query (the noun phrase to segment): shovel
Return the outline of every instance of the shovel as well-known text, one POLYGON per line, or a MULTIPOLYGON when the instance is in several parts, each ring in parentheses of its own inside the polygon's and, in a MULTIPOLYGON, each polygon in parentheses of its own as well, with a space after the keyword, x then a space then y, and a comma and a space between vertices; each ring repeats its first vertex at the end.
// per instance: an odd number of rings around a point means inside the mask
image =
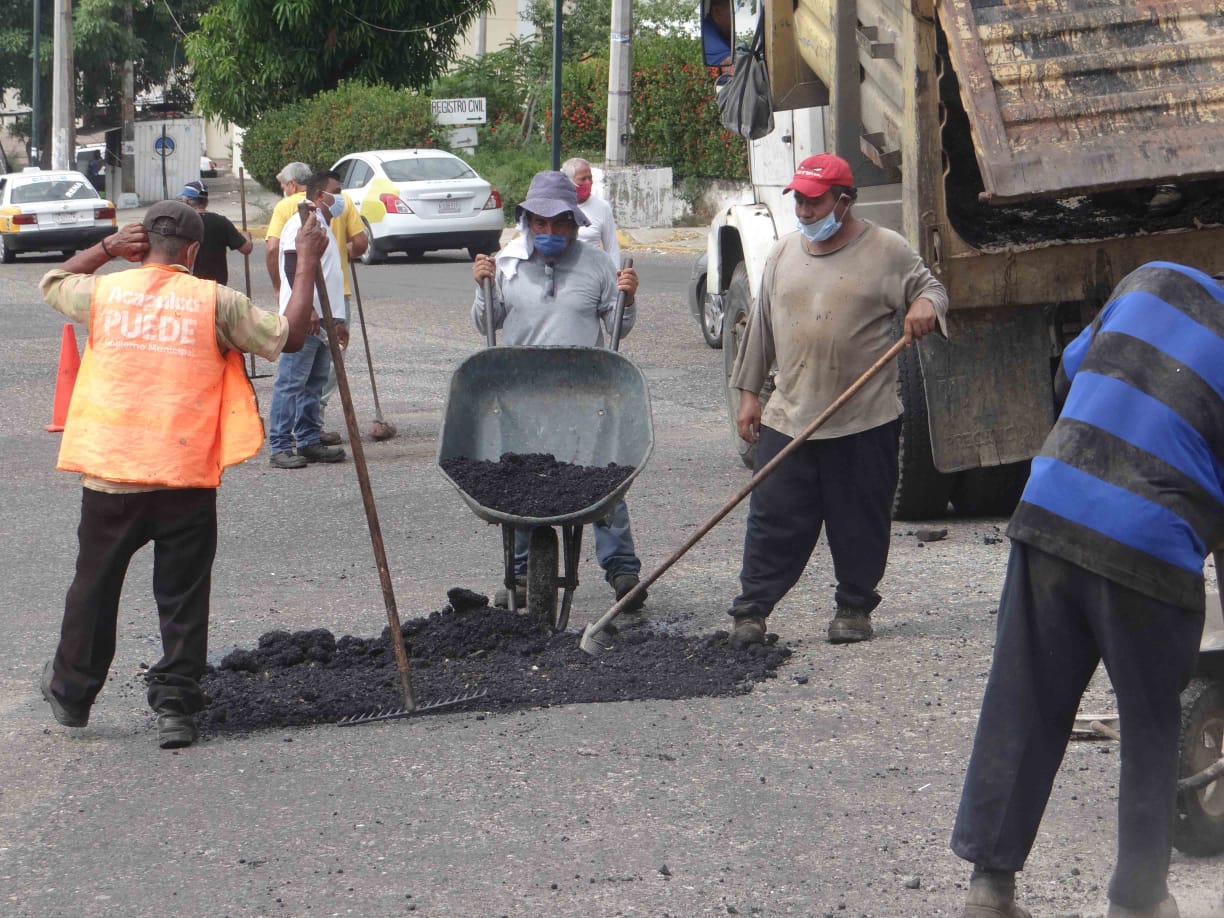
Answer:
POLYGON ((376 384, 362 302, 358 281, 356 265, 355 261, 350 260, 350 268, 354 295, 369 372, 375 411, 375 419, 371 424, 369 432, 371 439, 378 441, 388 440, 396 435, 397 431, 396 427, 383 419, 376 384))
MULTIPOLYGON (((323 314, 330 353, 335 366, 337 384, 340 394, 373 550, 381 584, 403 702, 401 708, 386 708, 344 718, 337 723, 342 726, 403 717, 476 699, 486 694, 485 690, 457 695, 443 700, 422 704, 417 702, 410 677, 408 657, 401 628, 384 544, 361 439, 339 341, 335 331, 334 319, 321 265, 317 265, 315 276, 315 286, 323 314)), ((304 201, 297 207, 302 224, 311 217, 309 206, 304 201)))
POLYGON ((604 629, 614 619, 702 538, 764 480, 792 453, 803 445, 811 435, 905 348, 906 342, 904 338, 894 343, 869 369, 853 383, 797 436, 755 474, 741 490, 726 503, 677 550, 620 600, 599 619, 585 628, 580 639, 580 649, 595 657, 610 646, 611 641, 604 629))

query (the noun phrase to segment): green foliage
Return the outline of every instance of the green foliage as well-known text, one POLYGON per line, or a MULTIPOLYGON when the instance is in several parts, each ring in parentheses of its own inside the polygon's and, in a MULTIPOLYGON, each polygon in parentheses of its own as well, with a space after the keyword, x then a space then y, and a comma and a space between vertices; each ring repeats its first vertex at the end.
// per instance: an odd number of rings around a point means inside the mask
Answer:
POLYGON ((700 39, 682 36, 643 35, 634 45, 633 99, 630 111, 633 131, 630 152, 633 161, 671 166, 677 179, 692 177, 740 179, 748 177, 747 144, 742 138, 723 129, 716 104, 711 71, 702 64, 700 39))
POLYGON ((200 28, 187 39, 187 50, 196 75, 197 101, 205 114, 217 115, 244 126, 252 126, 262 114, 336 88, 343 79, 421 89, 440 76, 457 56, 458 39, 492 4, 492 0, 366 0, 358 5, 348 0, 219 0, 200 20, 200 28))
POLYGON ((343 155, 366 150, 437 146, 429 98, 413 91, 351 81, 342 83, 334 90, 318 94, 310 100, 266 112, 244 137, 243 159, 251 175, 269 190, 280 190, 274 177, 289 161, 303 161, 316 170, 329 168, 343 155))

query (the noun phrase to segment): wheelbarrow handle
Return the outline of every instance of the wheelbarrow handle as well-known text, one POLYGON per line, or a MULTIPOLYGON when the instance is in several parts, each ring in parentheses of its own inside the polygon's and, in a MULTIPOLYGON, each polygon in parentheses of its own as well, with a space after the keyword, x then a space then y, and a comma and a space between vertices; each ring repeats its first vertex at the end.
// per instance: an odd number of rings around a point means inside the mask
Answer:
MULTIPOLYGON (((621 326, 627 298, 625 291, 619 289, 615 305, 610 347, 614 351, 618 351, 621 334, 621 326)), ((626 257, 623 262, 622 269, 633 268, 633 257, 626 257)))
POLYGON ((482 291, 483 295, 486 325, 486 340, 489 347, 496 347, 496 332, 494 326, 493 287, 492 278, 485 278, 482 282, 482 291))

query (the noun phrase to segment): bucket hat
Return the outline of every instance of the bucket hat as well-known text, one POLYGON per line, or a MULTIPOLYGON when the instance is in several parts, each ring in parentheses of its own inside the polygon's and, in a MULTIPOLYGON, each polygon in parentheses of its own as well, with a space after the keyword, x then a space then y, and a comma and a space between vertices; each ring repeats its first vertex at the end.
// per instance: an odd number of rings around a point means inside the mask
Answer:
POLYGON ((516 208, 516 221, 521 220, 525 211, 544 218, 551 218, 567 212, 571 214, 576 224, 580 226, 587 226, 590 222, 578 206, 575 187, 569 178, 559 171, 543 171, 536 174, 533 178, 526 197, 516 208))

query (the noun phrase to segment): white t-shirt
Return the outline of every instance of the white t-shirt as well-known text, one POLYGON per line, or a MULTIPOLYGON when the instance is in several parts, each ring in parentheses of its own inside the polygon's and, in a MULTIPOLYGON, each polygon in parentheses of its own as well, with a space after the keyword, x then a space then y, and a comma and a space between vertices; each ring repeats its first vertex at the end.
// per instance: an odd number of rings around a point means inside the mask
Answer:
MULTIPOLYGON (((343 272, 341 266, 338 246, 326 220, 322 219, 318 210, 313 214, 326 233, 329 241, 321 259, 324 280, 333 317, 337 320, 347 321, 344 296, 343 272)), ((291 265, 290 270, 286 271, 286 258, 292 254, 291 261, 296 262, 296 236, 301 226, 300 216, 295 212, 285 224, 281 232, 278 256, 278 266, 280 277, 279 311, 283 315, 290 299, 295 265, 291 265)), ((314 309, 321 320, 323 315, 317 289, 314 296, 314 309)))
POLYGON ((590 226, 579 227, 578 240, 597 248, 601 248, 609 254, 619 271, 621 265, 619 247, 613 213, 609 203, 591 194, 584 203, 579 204, 579 208, 590 221, 590 226))

